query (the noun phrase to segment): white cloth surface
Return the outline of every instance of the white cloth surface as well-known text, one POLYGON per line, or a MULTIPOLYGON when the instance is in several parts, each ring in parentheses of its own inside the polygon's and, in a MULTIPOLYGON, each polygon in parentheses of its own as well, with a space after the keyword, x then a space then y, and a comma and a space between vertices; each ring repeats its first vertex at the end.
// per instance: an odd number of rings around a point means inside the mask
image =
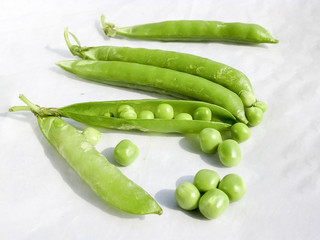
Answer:
MULTIPOLYGON (((320 53, 320 2, 316 0, 220 1, 178 1, 168 0, 156 1, 138 0, 101 1, 35 0, 31 1, 13 0, 0 2, 0 235, 0 239, 195 239, 204 237, 212 239, 319 239, 320 233, 320 131, 319 127, 320 77, 319 57, 320 53), (59 60, 76 59, 69 51, 62 36, 66 26, 79 38, 83 46, 113 45, 164 49, 190 53, 222 62, 244 72, 252 82, 257 98, 267 102, 268 108, 263 121, 259 126, 252 128, 252 138, 241 145, 243 160, 238 166, 230 168, 221 167, 216 156, 201 153, 197 142, 190 138, 179 135, 148 134, 110 130, 104 130, 97 148, 112 162, 112 149, 121 140, 128 137, 140 147, 140 156, 131 166, 120 169, 129 177, 149 192, 163 208, 163 215, 133 216, 119 212, 102 203, 78 177, 43 137, 32 114, 27 112, 8 113, 8 107, 24 104, 17 98, 21 92, 35 103, 47 107, 60 107, 78 102, 127 99, 160 98, 161 95, 91 83, 71 76, 54 64, 59 60), (100 29, 100 14, 119 27, 166 20, 187 19, 196 19, 254 23, 262 25, 280 40, 280 44, 251 46, 216 43, 169 43, 122 39, 108 39, 100 29), (196 172, 204 167, 216 170, 222 177, 229 173, 236 173, 242 176, 247 186, 247 193, 241 201, 231 204, 228 210, 218 219, 209 221, 197 214, 186 212, 178 208, 174 199, 174 191, 177 185, 184 181, 191 181, 196 172)), ((75 126, 84 127, 71 121, 75 126)))

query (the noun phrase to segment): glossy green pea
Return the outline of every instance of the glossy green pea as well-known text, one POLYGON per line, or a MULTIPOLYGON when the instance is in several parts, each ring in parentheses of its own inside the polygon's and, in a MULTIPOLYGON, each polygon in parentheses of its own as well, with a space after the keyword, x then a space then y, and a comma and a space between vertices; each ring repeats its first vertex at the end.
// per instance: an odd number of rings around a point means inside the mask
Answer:
POLYGON ((139 150, 137 146, 131 141, 127 139, 123 139, 125 140, 120 141, 115 148, 113 154, 114 152, 115 161, 119 164, 123 166, 127 166, 131 164, 131 163, 135 161, 139 154, 139 150))
POLYGON ((209 219, 213 219, 217 218, 223 214, 225 212, 229 205, 229 200, 227 195, 222 191, 218 189, 213 189, 208 191, 200 198, 199 203, 199 209, 202 214, 203 215, 207 218, 209 219))
POLYGON ((239 144, 234 140, 232 139, 228 139, 219 144, 218 149, 218 155, 220 160, 223 165, 227 167, 231 167, 236 165, 240 163, 242 155, 241 152, 239 144))
POLYGON ((133 110, 124 110, 121 112, 120 113, 119 117, 125 119, 137 119, 137 113, 133 110))
POLYGON ((245 110, 248 121, 251 126, 256 126, 260 124, 263 118, 264 113, 262 112, 264 111, 257 107, 250 107, 245 110))
POLYGON ((166 41, 189 41, 193 42, 197 41, 202 42, 230 42, 250 44, 267 43, 279 43, 266 29, 259 25, 255 24, 241 23, 237 22, 227 23, 216 21, 190 20, 175 20, 153 23, 137 25, 135 26, 116 28, 114 24, 105 22, 105 18, 102 14, 101 21, 105 34, 110 37, 121 36, 138 39, 166 41))
POLYGON ((215 129, 211 128, 204 128, 199 134, 199 138, 201 150, 206 153, 215 153, 217 150, 219 145, 222 141, 222 137, 220 133, 220 132, 215 129))
POLYGON ((230 201, 233 202, 240 200, 244 195, 246 191, 246 187, 244 182, 242 178, 239 175, 235 174, 229 174, 225 176, 224 176, 220 182, 218 188, 227 194, 230 201))
POLYGON ((200 193, 198 189, 191 183, 187 182, 184 182, 177 187, 175 191, 175 198, 178 204, 182 209, 189 210, 193 210, 197 208, 200 197, 200 193))
POLYGON ((244 111, 244 106, 239 96, 230 90, 218 84, 197 76, 186 73, 159 67, 128 62, 112 61, 75 60, 60 61, 56 64, 65 70, 85 79, 110 85, 125 87, 160 93, 184 99, 189 99, 198 100, 214 104, 224 108, 236 117, 241 122, 248 123, 244 111))
POLYGON ((148 110, 144 110, 140 112, 138 116, 139 119, 154 119, 154 113, 148 110))
POLYGON ((211 120, 211 116, 212 114, 210 109, 206 107, 200 107, 196 109, 193 116, 195 120, 200 120, 209 121, 211 120))
POLYGON ((162 103, 161 105, 160 103, 156 109, 155 114, 156 118, 163 119, 173 119, 174 115, 174 111, 172 106, 171 105, 166 103, 162 103))
POLYGON ((192 115, 188 113, 180 113, 176 115, 174 119, 179 120, 193 120, 192 115))
POLYGON ((248 126, 242 123, 235 123, 231 128, 231 135, 234 140, 240 143, 241 142, 243 142, 249 139, 251 135, 251 134, 250 130, 248 126))
POLYGON ((82 133, 85 137, 87 141, 93 145, 95 145, 100 141, 101 137, 101 133, 97 130, 95 128, 89 127, 85 129, 82 133))
MULTIPOLYGON (((145 191, 139 186, 122 174, 122 172, 108 161, 103 155, 96 150, 92 144, 88 142, 85 136, 76 129, 60 118, 55 116, 41 116, 46 109, 41 108, 33 104, 22 95, 19 97, 28 105, 29 109, 36 115, 40 129, 44 136, 50 143, 61 155, 71 167, 79 176, 94 192, 98 196, 106 203, 116 208, 129 213, 142 215, 143 214, 161 214, 162 210, 155 200, 145 191)), ((11 111, 28 110, 20 106, 9 109, 11 111)))
POLYGON ((249 107, 257 101, 250 81, 244 73, 225 64, 195 55, 184 53, 157 49, 135 48, 110 46, 88 47, 81 47, 78 39, 73 34, 69 33, 66 27, 64 34, 65 39, 68 47, 73 54, 83 59, 107 61, 117 61, 130 62, 170 69, 195 75, 206 79, 216 83, 229 89, 238 95, 242 101, 245 107, 249 107), (69 39, 69 34, 75 39, 78 45, 72 45, 69 39))
POLYGON ((205 192, 215 188, 217 188, 218 184, 219 184, 220 178, 217 172, 214 171, 209 169, 202 169, 197 172, 194 178, 194 184, 200 192, 205 192))
POLYGON ((120 112, 129 111, 134 111, 133 107, 132 107, 129 105, 125 104, 118 107, 118 114, 122 113, 120 112))

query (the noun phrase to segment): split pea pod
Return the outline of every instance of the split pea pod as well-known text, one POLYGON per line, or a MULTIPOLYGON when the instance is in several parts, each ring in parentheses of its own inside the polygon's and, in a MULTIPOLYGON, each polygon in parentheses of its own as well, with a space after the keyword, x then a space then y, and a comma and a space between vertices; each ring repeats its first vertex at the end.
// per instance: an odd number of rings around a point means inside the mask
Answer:
POLYGON ((206 58, 190 54, 156 49, 136 48, 110 46, 88 47, 81 47, 79 40, 75 36, 74 34, 68 32, 66 27, 64 34, 66 42, 72 54, 78 56, 83 59, 107 61, 117 61, 130 62, 170 69, 195 75, 209 80, 225 87, 237 94, 241 99, 245 107, 249 107, 257 101, 250 81, 245 74, 240 71, 225 64, 206 58), (72 45, 69 38, 69 34, 74 38, 78 45, 72 45))
POLYGON ((144 24, 126 27, 117 27, 112 23, 105 23, 105 18, 102 14, 101 21, 105 34, 110 37, 120 36, 124 37, 147 40, 170 41, 193 42, 229 42, 249 44, 270 43, 278 43, 278 40, 273 37, 267 30, 260 25, 236 22, 227 23, 218 21, 190 20, 182 20, 166 21, 154 23, 144 24))
POLYGON ((145 132, 170 133, 198 133, 205 128, 213 128, 222 131, 229 130, 232 124, 236 123, 235 117, 225 109, 215 105, 203 102, 195 101, 178 100, 156 99, 144 99, 140 100, 126 100, 112 101, 90 102, 78 103, 59 108, 47 108, 41 107, 38 113, 42 116, 58 116, 72 119, 95 127, 116 129, 123 130, 137 130, 145 132), (166 109, 163 111, 160 107, 166 106, 172 109, 172 116, 168 117, 164 117, 159 111, 166 113, 166 109), (206 109, 209 114, 209 120, 205 120, 198 116, 201 109, 206 109), (191 116, 190 120, 185 118, 183 119, 179 118, 182 114, 191 116), (122 113, 126 111, 135 113, 130 115, 122 113))
POLYGON ((243 103, 237 94, 220 85, 203 78, 189 74, 169 69, 135 63, 115 61, 72 60, 58 62, 57 65, 65 70, 85 79, 106 84, 155 92, 185 99, 199 100, 217 105, 223 107, 236 117, 238 121, 248 123, 245 115, 243 103))
MULTIPOLYGON (((29 108, 37 117, 39 126, 44 136, 48 141, 61 155, 71 167, 94 192, 99 197, 106 203, 125 212, 139 215, 150 214, 161 214, 162 210, 155 200, 143 189, 125 176, 121 171, 107 160, 102 154, 98 152, 92 144, 88 142, 85 136, 75 128, 60 118, 55 116, 43 116, 44 114, 38 106, 32 104, 23 96, 19 97, 29 106, 29 108)), ((9 110, 12 111, 27 110, 28 107, 14 107, 9 110)))

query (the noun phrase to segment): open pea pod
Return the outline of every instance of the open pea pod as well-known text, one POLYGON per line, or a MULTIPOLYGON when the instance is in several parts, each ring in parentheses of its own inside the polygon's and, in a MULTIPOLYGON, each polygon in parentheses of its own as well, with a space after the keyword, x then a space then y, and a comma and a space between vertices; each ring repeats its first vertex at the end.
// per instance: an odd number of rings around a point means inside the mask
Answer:
POLYGON ((55 116, 47 116, 54 113, 54 109, 41 108, 33 104, 23 96, 19 97, 29 106, 17 106, 10 108, 10 112, 26 110, 30 110, 36 115, 40 129, 44 136, 48 141, 59 153, 79 176, 92 190, 102 201, 113 207, 128 213, 140 215, 151 214, 162 214, 162 209, 154 199, 146 191, 124 175, 117 167, 112 164, 100 153, 96 149, 93 145, 82 132, 75 128, 59 117, 55 116))
POLYGON ((56 109, 57 112, 60 116, 70 118, 83 123, 94 126, 99 127, 126 130, 138 130, 146 132, 173 133, 198 133, 205 128, 213 128, 219 130, 219 131, 228 130, 236 120, 232 114, 223 108, 215 105, 199 101, 177 100, 155 99, 144 99, 142 100, 127 100, 115 101, 93 102, 79 103, 56 109), (142 119, 138 116, 144 111, 148 111, 155 114, 160 104, 166 104, 172 107, 173 111, 173 119, 162 119, 157 117, 150 119, 142 119), (186 113, 191 116, 193 116, 199 108, 205 108, 210 110, 210 121, 191 119, 193 120, 185 120, 175 119, 180 113, 186 113), (132 119, 122 118, 119 109, 123 106, 129 106, 135 113, 137 117, 132 119))

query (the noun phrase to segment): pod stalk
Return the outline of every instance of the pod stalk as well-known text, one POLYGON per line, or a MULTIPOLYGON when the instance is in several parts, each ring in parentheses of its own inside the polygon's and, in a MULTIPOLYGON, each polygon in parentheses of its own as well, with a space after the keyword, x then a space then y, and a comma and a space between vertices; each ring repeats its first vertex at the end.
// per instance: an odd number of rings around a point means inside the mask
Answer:
POLYGON ((108 37, 115 37, 117 33, 116 28, 115 30, 115 25, 112 23, 105 22, 105 17, 102 13, 101 18, 101 23, 103 30, 108 37))

